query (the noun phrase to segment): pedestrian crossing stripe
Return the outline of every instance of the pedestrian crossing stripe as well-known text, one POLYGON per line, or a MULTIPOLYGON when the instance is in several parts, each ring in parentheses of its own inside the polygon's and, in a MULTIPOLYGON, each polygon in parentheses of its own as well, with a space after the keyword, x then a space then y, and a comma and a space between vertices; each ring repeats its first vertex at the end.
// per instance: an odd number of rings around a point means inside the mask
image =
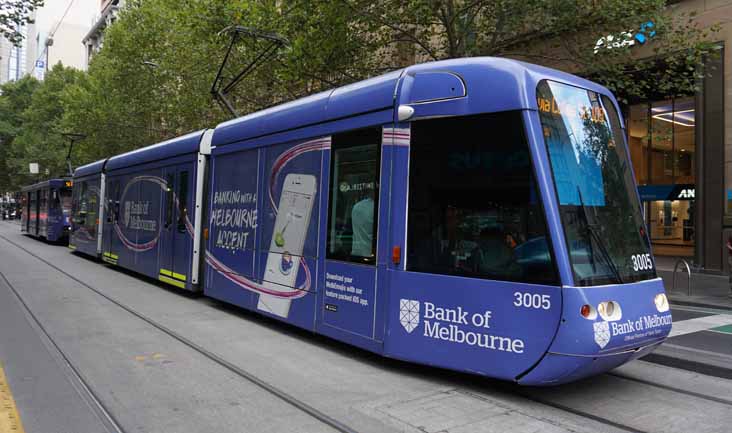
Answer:
POLYGON ((3 369, 2 363, 0 363, 0 432, 25 433, 18 410, 3 369))

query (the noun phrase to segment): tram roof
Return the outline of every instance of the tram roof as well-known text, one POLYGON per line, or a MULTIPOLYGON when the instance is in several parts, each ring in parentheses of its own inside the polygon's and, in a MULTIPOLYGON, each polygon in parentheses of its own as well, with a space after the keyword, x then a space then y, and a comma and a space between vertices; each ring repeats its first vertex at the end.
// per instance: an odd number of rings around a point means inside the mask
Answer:
POLYGON ((105 167, 106 171, 110 171, 123 168, 165 159, 189 153, 197 153, 199 150, 200 143, 204 130, 189 133, 189 134, 149 146, 111 157, 108 161, 105 167))
POLYGON ((74 177, 78 178, 87 176, 101 173, 108 158, 107 158, 78 167, 74 171, 74 177))
POLYGON ((559 81, 609 95, 609 91, 600 85, 573 75, 544 67, 510 59, 486 57, 475 57, 432 62, 412 66, 380 76, 276 106, 219 124, 215 130, 212 141, 213 147, 230 144, 361 114, 395 108, 397 97, 399 104, 413 104, 453 99, 448 93, 461 83, 466 94, 458 97, 469 99, 470 110, 475 113, 527 109, 536 110, 536 87, 539 81, 546 79, 559 81), (410 81, 408 90, 405 85, 399 89, 400 82, 410 81))
POLYGON ((70 178, 56 178, 54 179, 49 179, 44 181, 38 182, 34 184, 22 187, 21 190, 23 192, 30 191, 50 186, 55 187, 64 186, 65 182, 71 180, 70 178))

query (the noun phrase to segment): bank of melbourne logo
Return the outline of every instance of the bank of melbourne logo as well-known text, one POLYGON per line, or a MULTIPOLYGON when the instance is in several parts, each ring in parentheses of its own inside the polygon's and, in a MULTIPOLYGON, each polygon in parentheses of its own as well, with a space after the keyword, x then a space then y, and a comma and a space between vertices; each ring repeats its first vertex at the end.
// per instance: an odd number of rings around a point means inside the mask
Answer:
POLYGON ((604 321, 593 323, 594 331, 594 339, 601 349, 605 347, 609 343, 610 337, 610 333, 609 322, 604 321))
POLYGON ((419 301, 402 299, 400 301, 400 323, 409 334, 419 325, 420 319, 420 305, 419 301))

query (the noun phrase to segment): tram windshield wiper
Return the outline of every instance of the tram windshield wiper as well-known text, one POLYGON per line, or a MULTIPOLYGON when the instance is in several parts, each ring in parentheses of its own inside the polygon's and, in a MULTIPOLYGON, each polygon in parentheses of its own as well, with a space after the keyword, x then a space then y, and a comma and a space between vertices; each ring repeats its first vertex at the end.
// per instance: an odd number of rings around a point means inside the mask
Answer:
POLYGON ((590 247, 592 251, 593 269, 594 267, 594 248, 591 247, 593 239, 608 267, 619 284, 624 284, 624 282, 620 272, 612 258, 601 236, 595 229, 595 224, 590 223, 587 208, 584 203, 581 191, 578 185, 577 189, 580 203, 580 208, 582 212, 587 232, 590 236, 590 247))

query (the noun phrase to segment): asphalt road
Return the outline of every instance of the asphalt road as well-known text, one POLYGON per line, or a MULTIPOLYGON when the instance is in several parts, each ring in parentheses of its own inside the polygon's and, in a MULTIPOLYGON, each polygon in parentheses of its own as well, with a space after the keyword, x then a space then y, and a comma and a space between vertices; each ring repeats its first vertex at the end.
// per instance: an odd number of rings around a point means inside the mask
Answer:
MULTIPOLYGON (((65 247, 47 244, 20 234, 16 224, 0 222, 0 356, 27 432, 96 432, 100 431, 153 432, 317 432, 349 429, 360 432, 617 432, 621 431, 728 432, 732 423, 732 381, 638 361, 601 376, 556 388, 524 388, 498 381, 390 360, 202 297, 192 297, 71 253, 65 247), (320 413, 343 428, 325 422, 312 414, 320 413)), ((693 321, 700 311, 674 312, 693 321)))

